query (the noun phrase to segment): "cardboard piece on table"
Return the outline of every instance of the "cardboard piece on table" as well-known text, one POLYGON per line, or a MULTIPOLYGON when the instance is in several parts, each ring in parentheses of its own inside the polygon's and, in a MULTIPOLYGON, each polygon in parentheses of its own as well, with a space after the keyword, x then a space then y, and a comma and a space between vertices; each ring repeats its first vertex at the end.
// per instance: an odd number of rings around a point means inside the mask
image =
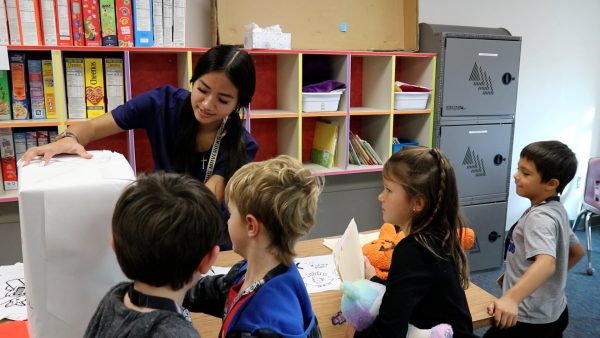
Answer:
POLYGON ((336 245, 333 250, 334 261, 336 265, 341 281, 354 281, 360 279, 364 279, 364 258, 356 223, 353 217, 344 233, 336 245))

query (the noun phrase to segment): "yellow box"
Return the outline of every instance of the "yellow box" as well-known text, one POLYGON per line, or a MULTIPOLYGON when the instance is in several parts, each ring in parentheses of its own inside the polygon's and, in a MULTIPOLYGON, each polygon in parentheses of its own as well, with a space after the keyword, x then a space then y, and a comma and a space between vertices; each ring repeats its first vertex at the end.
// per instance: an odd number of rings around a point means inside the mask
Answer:
POLYGON ((92 118, 98 117, 106 112, 104 89, 103 61, 102 58, 84 58, 85 68, 85 93, 87 117, 92 118))
POLYGON ((56 119, 56 111, 54 91, 54 84, 53 75, 52 60, 42 60, 42 74, 43 80, 44 94, 46 113, 46 118, 51 119, 56 119))

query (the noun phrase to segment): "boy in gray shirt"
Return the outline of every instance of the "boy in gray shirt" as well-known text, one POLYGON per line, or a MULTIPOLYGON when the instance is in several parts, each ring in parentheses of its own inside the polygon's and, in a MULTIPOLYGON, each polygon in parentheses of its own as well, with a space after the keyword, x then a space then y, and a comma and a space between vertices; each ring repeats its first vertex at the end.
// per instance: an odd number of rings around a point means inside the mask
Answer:
POLYGON ((514 175, 517 195, 530 199, 531 205, 507 234, 505 261, 506 267, 502 285, 503 295, 488 306, 488 313, 494 316, 494 326, 485 333, 484 338, 507 337, 513 338, 524 337, 561 337, 568 324, 568 312, 565 294, 567 272, 584 254, 583 248, 570 228, 567 214, 558 196, 575 175, 577 167, 577 161, 574 153, 564 144, 558 141, 542 141, 527 145, 521 152, 517 171, 514 175))
POLYGON ((189 176, 158 172, 150 175, 143 175, 125 189, 117 202, 112 221, 113 246, 120 266, 124 273, 133 282, 123 282, 112 288, 101 301, 86 330, 84 337, 153 337, 200 338, 199 334, 192 324, 187 310, 181 307, 185 294, 212 265, 219 252, 218 242, 222 220, 220 207, 211 191, 201 182, 189 176))

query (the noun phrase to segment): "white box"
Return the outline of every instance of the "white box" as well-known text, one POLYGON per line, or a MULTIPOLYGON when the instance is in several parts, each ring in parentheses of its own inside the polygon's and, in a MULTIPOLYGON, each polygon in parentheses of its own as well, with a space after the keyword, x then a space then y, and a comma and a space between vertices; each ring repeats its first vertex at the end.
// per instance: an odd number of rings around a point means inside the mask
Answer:
POLYGON ((338 111, 339 102, 343 91, 339 91, 335 92, 327 92, 321 93, 317 92, 311 93, 302 93, 303 102, 302 107, 303 112, 313 112, 334 111, 338 111))
POLYGON ((112 286, 126 279, 122 273, 111 246, 111 219, 116 201, 125 187, 135 179, 133 171, 126 159, 120 154, 107 151, 92 151, 93 159, 85 159, 72 155, 55 157, 44 167, 38 158, 25 167, 19 167, 19 209, 24 267, 27 296, 29 331, 31 337, 82 337, 89 322, 101 299, 112 286))
POLYGON ((428 99, 430 95, 430 92, 395 92, 394 109, 397 110, 417 110, 426 108, 428 99))
POLYGON ((276 32, 268 31, 254 32, 250 31, 245 33, 244 38, 244 48, 265 49, 274 49, 287 50, 291 49, 291 33, 276 32))

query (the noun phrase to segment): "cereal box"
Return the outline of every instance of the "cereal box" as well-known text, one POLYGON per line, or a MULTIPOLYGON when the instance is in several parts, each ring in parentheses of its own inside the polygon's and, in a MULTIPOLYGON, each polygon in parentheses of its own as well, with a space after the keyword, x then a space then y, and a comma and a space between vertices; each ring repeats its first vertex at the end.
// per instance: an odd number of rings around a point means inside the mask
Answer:
POLYGON ((124 103, 124 76, 123 59, 117 59, 107 58, 105 61, 106 87, 107 111, 111 111, 124 103))
POLYGON ((26 133, 24 132, 15 132, 13 133, 13 137, 15 152, 15 159, 18 161, 26 151, 27 150, 26 139, 26 133))
POLYGON ((11 128, 0 128, 0 147, 1 165, 4 184, 4 190, 15 190, 18 188, 17 183, 17 173, 15 155, 13 143, 13 137, 11 128))
POLYGON ((42 27, 40 18, 41 16, 41 10, 39 2, 36 0, 17 0, 17 8, 19 11, 19 22, 21 29, 21 41, 23 45, 43 45, 44 41, 42 33, 42 27))
POLYGON ((152 4, 153 6, 152 0, 135 0, 133 8, 133 17, 135 45, 137 47, 152 47, 154 44, 153 27, 152 4))
POLYGON ((32 119, 46 119, 45 107, 45 103, 43 87, 42 74, 42 67, 41 60, 27 60, 28 67, 29 89, 31 108, 32 115, 32 119))
POLYGON ((86 118, 85 86, 84 71, 84 58, 65 58, 67 97, 67 101, 68 119, 82 119, 86 118))
POLYGON ((73 44, 72 32, 71 19, 71 8, 69 0, 54 0, 56 18, 57 34, 58 45, 63 46, 72 46, 73 44))
POLYGON ((104 46, 118 46, 117 33, 116 29, 115 8, 115 0, 100 0, 100 16, 101 22, 102 44, 104 46))
POLYGON ((82 0, 69 0, 71 7, 71 21, 73 37, 73 46, 85 46, 84 32, 82 6, 82 0))
POLYGON ((86 101, 87 117, 90 119, 101 115, 106 112, 104 95, 103 63, 101 58, 85 58, 85 91, 86 101))
POLYGON ((98 0, 82 0, 82 11, 84 31, 85 41, 85 46, 102 46, 102 40, 100 22, 100 15, 98 3, 98 0))
POLYGON ((54 90, 53 69, 51 60, 42 60, 42 74, 44 91, 44 95, 46 114, 47 119, 56 119, 56 111, 54 90))
POLYGON ((17 120, 24 119, 28 119, 29 115, 29 106, 27 96, 28 89, 27 88, 25 54, 19 53, 9 55, 12 83, 12 101, 13 119, 17 120))
POLYGON ((42 21, 42 27, 43 33, 44 45, 51 46, 57 46, 57 32, 55 12, 55 5, 53 0, 40 0, 41 11, 42 21))
POLYGON ((48 131, 46 130, 40 130, 36 131, 37 135, 36 135, 38 147, 49 143, 49 138, 48 131))
POLYGON ((26 143, 26 147, 27 149, 38 146, 37 145, 37 132, 35 131, 28 131, 26 132, 25 133, 26 143))
POLYGON ((9 75, 7 70, 0 70, 0 120, 11 120, 11 108, 10 99, 11 101, 9 86, 9 75))
POLYGON ((124 47, 134 47, 133 27, 133 23, 132 10, 131 0, 115 0, 116 9, 117 25, 118 45, 124 47))

